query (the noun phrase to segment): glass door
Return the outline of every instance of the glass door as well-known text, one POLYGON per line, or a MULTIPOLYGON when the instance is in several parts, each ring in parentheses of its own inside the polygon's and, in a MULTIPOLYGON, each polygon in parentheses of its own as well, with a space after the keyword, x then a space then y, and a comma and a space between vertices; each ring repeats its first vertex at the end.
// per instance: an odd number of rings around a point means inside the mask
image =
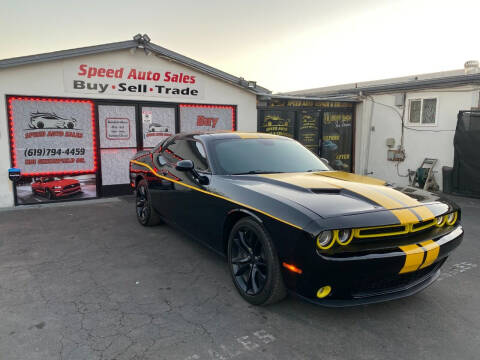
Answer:
POLYGON ((108 196, 128 193, 129 189, 129 161, 137 151, 137 136, 136 105, 130 105, 104 104, 98 106, 99 137, 101 168, 101 192, 103 196, 108 196))

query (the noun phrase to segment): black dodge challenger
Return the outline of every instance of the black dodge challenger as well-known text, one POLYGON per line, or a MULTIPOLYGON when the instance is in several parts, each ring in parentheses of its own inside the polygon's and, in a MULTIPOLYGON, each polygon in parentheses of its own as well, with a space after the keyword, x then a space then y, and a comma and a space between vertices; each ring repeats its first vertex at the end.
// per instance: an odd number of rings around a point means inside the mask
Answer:
POLYGON ((178 227, 227 258, 233 282, 244 300, 257 305, 272 303, 283 299, 287 290, 311 302, 329 306, 343 306, 378 302, 411 295, 427 287, 438 277, 440 268, 450 254, 462 241, 463 229, 460 223, 460 210, 455 204, 434 194, 410 187, 393 187, 381 180, 333 170, 321 159, 292 139, 260 133, 211 132, 180 134, 167 138, 151 151, 140 151, 130 162, 131 186, 136 188, 136 215, 141 225, 150 226, 165 221, 178 227))

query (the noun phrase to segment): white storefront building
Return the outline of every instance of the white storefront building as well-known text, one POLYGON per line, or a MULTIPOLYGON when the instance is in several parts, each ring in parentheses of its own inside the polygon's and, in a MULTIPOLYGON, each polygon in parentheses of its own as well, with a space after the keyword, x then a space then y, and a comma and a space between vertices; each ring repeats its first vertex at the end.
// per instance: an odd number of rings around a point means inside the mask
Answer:
POLYGON ((452 71, 376 81, 349 84, 290 92, 289 96, 296 96, 332 98, 349 98, 356 101, 355 122, 354 171, 359 174, 365 174, 384 179, 399 185, 409 184, 408 171, 415 171, 426 157, 439 160, 434 169, 436 180, 442 190, 442 166, 453 166, 454 152, 453 140, 459 111, 480 110, 479 96, 480 92, 480 73, 477 62, 467 62, 465 69, 452 71), (393 161, 388 159, 388 150, 391 155, 403 157, 404 161, 393 161))
POLYGON ((257 86, 255 82, 246 81, 151 43, 149 37, 137 35, 134 40, 10 59, 0 60, 0 108, 5 110, 0 112, 0 207, 8 207, 17 204, 42 202, 47 200, 72 199, 110 195, 128 190, 128 160, 137 150, 152 147, 163 138, 173 133, 186 130, 233 129, 244 131, 257 131, 256 95, 270 93, 267 89, 257 86), (8 178, 8 168, 20 168, 23 180, 15 186, 8 178), (72 191, 82 190, 78 194, 68 193, 68 188, 72 191))

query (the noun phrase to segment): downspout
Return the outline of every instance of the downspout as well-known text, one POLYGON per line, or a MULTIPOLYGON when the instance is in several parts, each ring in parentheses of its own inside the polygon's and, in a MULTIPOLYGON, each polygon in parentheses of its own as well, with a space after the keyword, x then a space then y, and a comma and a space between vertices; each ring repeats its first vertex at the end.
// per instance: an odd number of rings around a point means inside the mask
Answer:
POLYGON ((371 137, 373 118, 374 108, 375 104, 374 101, 369 100, 371 101, 371 106, 369 119, 368 124, 368 130, 366 144, 365 154, 365 158, 363 174, 365 175, 369 175, 368 169, 369 163, 370 145, 371 141, 371 137))

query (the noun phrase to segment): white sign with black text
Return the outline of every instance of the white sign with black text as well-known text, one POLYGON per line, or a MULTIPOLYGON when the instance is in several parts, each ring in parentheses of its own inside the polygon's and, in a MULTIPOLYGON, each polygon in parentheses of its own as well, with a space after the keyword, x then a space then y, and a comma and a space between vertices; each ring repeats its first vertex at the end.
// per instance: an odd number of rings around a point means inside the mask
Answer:
POLYGON ((149 69, 132 66, 119 66, 82 63, 78 64, 64 64, 64 86, 66 91, 79 93, 92 94, 129 95, 154 97, 173 98, 204 99, 203 81, 199 77, 188 70, 178 72, 167 68, 155 68, 149 69))

